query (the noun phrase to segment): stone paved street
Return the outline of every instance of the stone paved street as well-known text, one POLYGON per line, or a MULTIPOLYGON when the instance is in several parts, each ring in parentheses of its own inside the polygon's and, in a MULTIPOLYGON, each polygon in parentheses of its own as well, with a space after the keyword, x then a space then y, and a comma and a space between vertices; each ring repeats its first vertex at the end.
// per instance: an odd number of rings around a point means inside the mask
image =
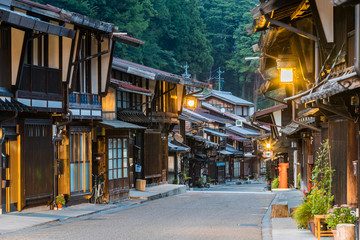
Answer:
POLYGON ((263 192, 263 185, 257 184, 245 184, 243 185, 225 185, 212 187, 214 191, 189 191, 183 194, 148 202, 128 209, 119 211, 113 210, 94 215, 52 225, 43 226, 7 236, 5 239, 125 239, 228 239, 261 240, 261 221, 275 194, 263 192))

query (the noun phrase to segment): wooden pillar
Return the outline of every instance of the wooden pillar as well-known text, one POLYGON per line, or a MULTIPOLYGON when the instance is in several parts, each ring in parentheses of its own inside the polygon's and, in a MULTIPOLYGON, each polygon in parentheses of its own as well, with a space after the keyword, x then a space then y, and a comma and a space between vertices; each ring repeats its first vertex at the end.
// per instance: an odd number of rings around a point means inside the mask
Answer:
POLYGON ((347 149, 348 154, 347 159, 347 204, 350 206, 355 208, 357 205, 357 176, 355 176, 354 171, 353 161, 357 161, 357 148, 356 135, 357 135, 355 122, 348 120, 348 132, 347 137, 348 145, 347 143, 348 151, 347 149))
POLYGON ((244 179, 244 160, 242 159, 240 163, 240 178, 243 179, 244 179))
POLYGON ((3 167, 2 169, 3 164, 2 159, 3 161, 2 154, 2 145, 0 142, 0 214, 2 214, 2 183, 3 177, 2 171, 3 167))

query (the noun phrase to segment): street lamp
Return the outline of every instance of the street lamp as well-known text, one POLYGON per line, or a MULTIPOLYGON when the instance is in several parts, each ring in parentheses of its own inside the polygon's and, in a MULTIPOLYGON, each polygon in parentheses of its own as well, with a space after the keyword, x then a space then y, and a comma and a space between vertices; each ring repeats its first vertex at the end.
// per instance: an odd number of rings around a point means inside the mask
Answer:
POLYGON ((280 79, 281 83, 293 83, 293 68, 281 68, 280 71, 280 79))
POLYGON ((268 144, 267 142, 266 147, 268 150, 271 148, 271 144, 269 143, 268 144))
POLYGON ((192 97, 188 97, 186 100, 186 106, 187 108, 191 108, 192 109, 196 107, 196 98, 192 97))
POLYGON ((283 83, 290 83, 290 84, 294 82, 294 70, 296 67, 296 61, 294 57, 286 55, 282 55, 284 56, 279 56, 279 59, 275 60, 277 61, 277 68, 279 69, 280 73, 280 82, 283 83))

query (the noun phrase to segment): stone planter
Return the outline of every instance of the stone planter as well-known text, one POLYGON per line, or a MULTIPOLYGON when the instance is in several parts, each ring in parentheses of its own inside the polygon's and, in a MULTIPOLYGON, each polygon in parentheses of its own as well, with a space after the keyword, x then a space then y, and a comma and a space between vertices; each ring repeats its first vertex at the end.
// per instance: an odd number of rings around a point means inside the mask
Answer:
POLYGON ((338 224, 337 227, 337 240, 355 240, 355 225, 353 224, 346 223, 344 224, 338 224))

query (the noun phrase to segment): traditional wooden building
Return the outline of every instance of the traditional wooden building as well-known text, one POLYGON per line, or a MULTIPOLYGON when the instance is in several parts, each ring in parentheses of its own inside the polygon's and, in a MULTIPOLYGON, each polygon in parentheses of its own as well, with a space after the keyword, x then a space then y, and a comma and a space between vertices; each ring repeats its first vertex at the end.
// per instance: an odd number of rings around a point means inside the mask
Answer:
MULTIPOLYGON (((168 136, 178 121, 178 116, 182 111, 184 100, 187 93, 186 87, 206 89, 209 85, 195 80, 185 79, 179 76, 141 65, 121 59, 114 58, 112 67, 110 88, 108 94, 103 100, 103 117, 104 121, 100 123, 97 133, 98 142, 96 154, 103 157, 104 161, 103 168, 110 173, 105 178, 108 197, 108 201, 114 201, 128 196, 129 188, 134 187, 135 179, 145 179, 148 184, 164 183, 169 181, 168 172, 169 155, 168 136), (118 149, 114 149, 115 140, 119 145, 119 138, 122 142, 122 152, 118 149), (122 174, 119 174, 119 168, 122 168, 122 174), (125 144, 126 140, 126 158, 125 154, 125 144), (122 162, 118 162, 121 156, 122 162)), ((175 147, 169 150, 178 152, 175 147)), ((171 169, 175 168, 175 164, 171 169)))
POLYGON ((253 114, 254 110, 254 104, 250 102, 236 96, 235 96, 230 92, 219 91, 215 90, 211 90, 208 94, 202 95, 204 96, 199 99, 203 102, 205 102, 211 104, 211 105, 220 109, 224 109, 227 112, 235 114, 243 117, 250 116, 253 114))
POLYGON ((276 101, 291 103, 291 120, 282 131, 292 137, 291 146, 294 150, 294 156, 299 164, 303 186, 306 186, 311 176, 312 167, 322 140, 329 139, 331 165, 335 170, 333 182, 333 193, 337 204, 348 204, 354 207, 358 207, 358 196, 359 192, 357 160, 359 156, 358 123, 359 64, 360 48, 359 16, 360 8, 358 1, 322 1, 315 0, 303 1, 280 1, 275 0, 262 3, 251 11, 254 19, 254 24, 248 28, 249 33, 261 31, 261 37, 258 44, 261 50, 261 66, 260 71, 266 83, 262 89, 264 93, 284 87, 283 94, 287 98, 276 101), (281 72, 291 69, 293 76, 293 84, 281 85, 281 72))
POLYGON ((142 44, 138 40, 117 34, 117 27, 110 23, 101 22, 82 15, 48 5, 44 5, 29 1, 15 0, 13 1, 0 1, 1 9, 1 46, 0 56, 2 77, 1 82, 5 112, 13 113, 3 119, 5 130, 5 140, 2 146, 4 173, 1 177, 5 181, 3 193, 0 199, 7 212, 34 204, 51 203, 56 195, 60 193, 65 194, 68 201, 75 202, 90 194, 92 183, 92 136, 96 122, 101 120, 101 95, 106 94, 110 78, 110 72, 115 40, 134 45, 142 44))

